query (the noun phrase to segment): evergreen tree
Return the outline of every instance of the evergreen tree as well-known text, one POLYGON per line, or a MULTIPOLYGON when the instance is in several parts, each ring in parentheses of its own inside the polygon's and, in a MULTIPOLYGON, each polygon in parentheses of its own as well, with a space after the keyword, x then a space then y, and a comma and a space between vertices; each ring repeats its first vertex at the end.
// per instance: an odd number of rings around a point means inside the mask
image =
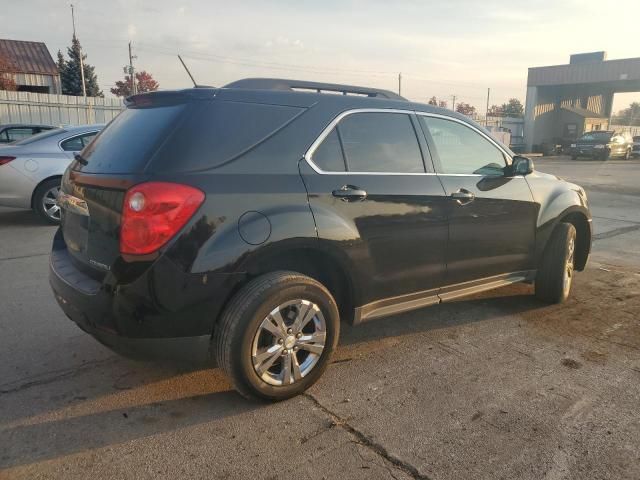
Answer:
MULTIPOLYGON (((81 46, 79 41, 74 35, 72 39, 72 45, 66 50, 69 58, 66 62, 60 52, 58 52, 58 68, 60 72, 62 87, 62 94, 69 95, 82 96, 82 82, 80 70, 80 58, 81 46)), ((104 96, 99 87, 94 67, 86 63, 86 54, 82 55, 84 71, 86 94, 89 97, 104 96)))

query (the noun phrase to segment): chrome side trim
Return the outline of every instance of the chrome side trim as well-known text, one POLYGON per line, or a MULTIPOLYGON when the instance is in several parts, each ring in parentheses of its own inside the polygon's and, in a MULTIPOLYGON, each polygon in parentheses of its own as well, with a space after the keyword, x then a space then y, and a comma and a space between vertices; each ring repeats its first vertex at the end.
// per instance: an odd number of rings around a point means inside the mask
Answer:
POLYGON ((360 113, 391 113, 411 115, 415 112, 411 110, 374 108, 365 108, 361 109, 355 109, 344 111, 334 118, 315 140, 304 155, 305 160, 313 170, 320 174, 343 175, 390 175, 415 176, 436 175, 435 173, 427 172, 413 172, 409 173, 393 172, 341 172, 325 171, 319 168, 312 160, 312 155, 318 147, 331 132, 336 125, 344 118, 349 115, 360 113))
POLYGON ((57 198, 57 202, 60 207, 64 209, 79 215, 85 216, 89 217, 89 212, 87 203, 83 200, 77 197, 61 192, 60 192, 57 198))
POLYGON ((430 290, 417 292, 405 295, 378 300, 357 308, 355 312, 353 324, 356 325, 366 321, 420 308, 440 303, 440 299, 437 294, 438 288, 430 290))
POLYGON ((367 321, 405 312, 475 294, 513 284, 532 282, 535 278, 536 270, 527 270, 493 276, 481 279, 451 285, 436 289, 422 291, 400 296, 381 299, 359 307, 355 308, 353 324, 358 325, 367 321))
POLYGON ((527 270, 498 275, 481 279, 443 287, 438 294, 442 301, 445 302, 459 298, 517 283, 529 282, 534 280, 536 271, 534 270, 527 270))
POLYGON ((403 114, 434 117, 456 122, 461 124, 473 130, 482 136, 495 146, 506 158, 511 159, 511 155, 505 150, 493 139, 477 128, 470 124, 459 119, 445 115, 412 110, 396 109, 370 108, 364 108, 362 109, 353 109, 345 111, 336 116, 320 134, 305 153, 303 158, 315 172, 320 174, 343 175, 401 175, 406 176, 410 175, 415 176, 435 175, 448 176, 476 176, 481 177, 485 175, 477 174, 447 174, 428 172, 413 173, 389 172, 341 172, 325 171, 321 169, 313 162, 312 157, 314 152, 340 121, 348 115, 360 113, 396 113, 403 114))

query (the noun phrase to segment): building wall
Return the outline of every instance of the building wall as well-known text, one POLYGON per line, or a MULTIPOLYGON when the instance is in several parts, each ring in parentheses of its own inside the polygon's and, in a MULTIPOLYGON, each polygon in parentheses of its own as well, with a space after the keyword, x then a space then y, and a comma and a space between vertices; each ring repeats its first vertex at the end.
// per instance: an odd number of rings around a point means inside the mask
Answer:
POLYGON ((60 76, 25 73, 19 73, 13 75, 14 82, 18 85, 34 86, 41 87, 48 87, 48 94, 58 94, 62 93, 61 88, 60 76))
POLYGON ((125 107, 120 99, 93 97, 86 98, 74 96, 44 94, 28 92, 20 92, 0 91, 0 124, 9 123, 25 123, 48 124, 57 126, 62 125, 78 125, 98 123, 107 123, 116 116, 125 107))

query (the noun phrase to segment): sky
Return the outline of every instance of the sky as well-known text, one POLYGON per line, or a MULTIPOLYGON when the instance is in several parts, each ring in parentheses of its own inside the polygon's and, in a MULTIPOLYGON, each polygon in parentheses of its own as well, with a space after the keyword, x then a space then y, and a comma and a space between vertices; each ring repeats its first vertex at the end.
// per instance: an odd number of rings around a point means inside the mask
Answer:
MULTIPOLYGON (((619 0, 614 3, 586 0, 534 1, 512 0, 508 2, 460 0, 417 1, 349 0, 250 0, 246 1, 188 0, 75 0, 76 30, 89 64, 95 66, 100 86, 107 97, 116 80, 123 78, 123 66, 128 63, 128 41, 133 41, 136 69, 149 71, 164 89, 188 87, 192 84, 175 56, 180 52, 198 83, 217 86, 245 77, 279 77, 370 86, 398 91, 398 73, 402 73, 402 94, 412 100, 425 102, 433 95, 443 100, 469 103, 484 111, 488 87, 491 91, 490 104, 500 104, 512 97, 525 101, 528 67, 569 63, 569 54, 605 50, 609 59, 640 57, 637 33, 640 10, 639 0, 619 0)), ((56 0, 7 1, 0 11, 0 38, 46 42, 53 57, 70 44, 72 29, 69 1, 56 0)), ((614 111, 639 97, 640 93, 621 95, 615 102, 614 111)))

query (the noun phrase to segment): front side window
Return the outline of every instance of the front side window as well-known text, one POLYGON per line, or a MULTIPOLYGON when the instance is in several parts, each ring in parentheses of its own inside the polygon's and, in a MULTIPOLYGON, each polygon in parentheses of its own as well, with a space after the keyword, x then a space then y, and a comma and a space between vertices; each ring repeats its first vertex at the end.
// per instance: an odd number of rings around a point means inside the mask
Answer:
POLYGON ((447 174, 469 174, 492 175, 503 175, 506 163, 503 153, 491 142, 474 130, 458 122, 434 117, 419 116, 421 124, 431 135, 440 159, 440 173, 447 174))

